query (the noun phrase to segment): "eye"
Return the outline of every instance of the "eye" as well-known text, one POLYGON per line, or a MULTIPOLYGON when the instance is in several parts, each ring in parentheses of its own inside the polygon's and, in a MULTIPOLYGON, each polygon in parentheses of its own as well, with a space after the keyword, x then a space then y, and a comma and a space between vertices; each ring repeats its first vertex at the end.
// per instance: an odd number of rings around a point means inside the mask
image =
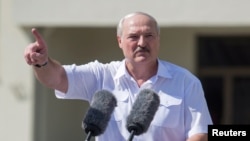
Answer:
POLYGON ((128 38, 132 40, 137 40, 139 37, 140 36, 134 35, 130 35, 128 38))
POLYGON ((147 34, 145 37, 149 38, 154 36, 151 34, 147 34))

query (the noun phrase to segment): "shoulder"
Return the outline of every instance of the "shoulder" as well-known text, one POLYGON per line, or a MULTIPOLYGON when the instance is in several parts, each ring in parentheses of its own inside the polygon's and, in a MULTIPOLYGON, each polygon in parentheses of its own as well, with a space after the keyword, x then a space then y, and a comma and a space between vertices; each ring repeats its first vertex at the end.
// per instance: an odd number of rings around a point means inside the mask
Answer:
POLYGON ((183 78, 195 81, 199 81, 199 80, 196 75, 186 68, 182 66, 178 65, 168 61, 163 60, 159 60, 160 62, 163 66, 164 67, 168 70, 169 73, 172 77, 183 78))
POLYGON ((122 61, 116 61, 106 62, 108 63, 104 62, 100 62, 99 60, 93 60, 95 61, 91 61, 84 64, 76 65, 78 64, 63 65, 64 68, 72 68, 70 69, 77 68, 106 68, 119 67, 121 65, 122 61))
POLYGON ((123 64, 122 61, 113 61, 105 63, 104 62, 100 62, 96 60, 97 61, 95 61, 91 63, 88 64, 92 64, 96 67, 100 69, 109 70, 116 70, 123 64))

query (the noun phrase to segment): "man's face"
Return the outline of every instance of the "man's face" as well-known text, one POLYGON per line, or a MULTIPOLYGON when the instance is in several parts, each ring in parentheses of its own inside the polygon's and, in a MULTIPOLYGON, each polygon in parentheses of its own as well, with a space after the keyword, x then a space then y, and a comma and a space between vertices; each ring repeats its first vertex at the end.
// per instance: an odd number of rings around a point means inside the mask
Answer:
POLYGON ((126 19, 123 24, 122 35, 119 37, 117 37, 119 45, 122 50, 127 62, 133 64, 154 61, 157 59, 160 42, 160 38, 154 21, 148 17, 144 15, 135 15, 126 19))

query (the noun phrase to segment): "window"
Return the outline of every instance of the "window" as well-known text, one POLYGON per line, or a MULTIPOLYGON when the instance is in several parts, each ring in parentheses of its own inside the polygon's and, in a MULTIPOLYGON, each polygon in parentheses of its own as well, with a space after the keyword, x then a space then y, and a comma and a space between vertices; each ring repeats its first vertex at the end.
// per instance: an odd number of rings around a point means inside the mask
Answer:
POLYGON ((250 35, 248 36, 199 36, 197 41, 198 41, 198 69, 199 76, 203 85, 209 109, 211 113, 213 120, 215 124, 227 123, 238 124, 250 124, 250 106, 249 102, 250 98, 250 35))

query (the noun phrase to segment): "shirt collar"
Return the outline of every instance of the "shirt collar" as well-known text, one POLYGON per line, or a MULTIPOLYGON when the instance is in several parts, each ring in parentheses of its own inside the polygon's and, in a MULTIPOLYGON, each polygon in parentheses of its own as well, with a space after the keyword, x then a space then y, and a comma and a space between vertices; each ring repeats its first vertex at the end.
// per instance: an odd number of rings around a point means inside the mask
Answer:
MULTIPOLYGON (((169 69, 167 65, 163 64, 163 61, 159 59, 157 59, 158 63, 158 68, 156 76, 158 76, 166 78, 172 78, 171 73, 170 75, 169 69)), ((116 75, 115 75, 114 79, 118 79, 122 77, 123 76, 130 76, 126 69, 125 60, 126 59, 124 59, 121 64, 117 71, 116 75)))
POLYGON ((164 78, 172 78, 172 76, 169 69, 169 66, 161 60, 159 58, 158 61, 158 67, 157 76, 160 76, 164 78))

